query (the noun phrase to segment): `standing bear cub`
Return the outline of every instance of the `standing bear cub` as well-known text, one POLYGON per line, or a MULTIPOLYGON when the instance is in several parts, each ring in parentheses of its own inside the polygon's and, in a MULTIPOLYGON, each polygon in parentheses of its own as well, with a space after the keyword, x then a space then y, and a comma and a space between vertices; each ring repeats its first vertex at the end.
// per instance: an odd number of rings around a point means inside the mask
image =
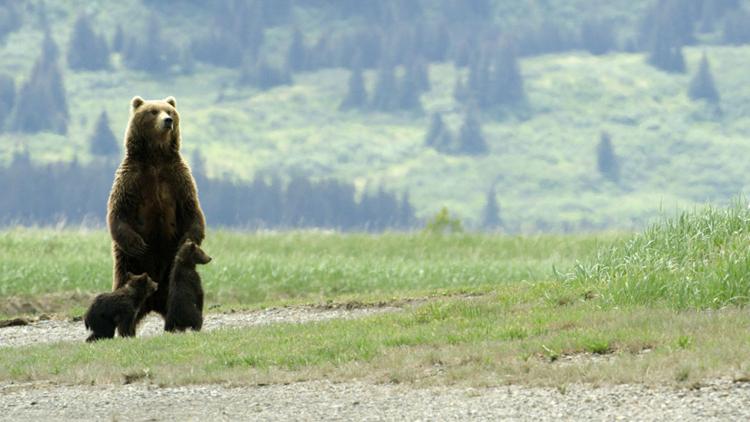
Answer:
POLYGON ((148 101, 135 96, 131 102, 131 112, 125 136, 125 156, 116 172, 108 203, 107 222, 112 241, 113 263, 113 291, 127 283, 127 272, 139 274, 145 272, 159 285, 158 291, 148 298, 136 317, 136 323, 152 310, 165 317, 169 285, 169 275, 178 247, 188 240, 200 245, 204 237, 205 227, 204 216, 200 206, 195 182, 187 165, 180 154, 180 118, 173 96, 162 100, 148 101))
POLYGON ((198 331, 201 329, 203 321, 203 310, 204 294, 201 283, 201 279, 196 269, 196 264, 208 264, 212 258, 205 253, 197 244, 191 241, 186 241, 178 251, 169 277, 169 290, 167 302, 167 314, 165 320, 165 331, 183 331, 188 328, 198 331))
POLYGON ((147 298, 157 290, 157 284, 145 273, 138 275, 127 273, 127 283, 113 292, 98 295, 84 316, 84 321, 86 328, 94 332, 85 341, 90 342, 103 338, 113 338, 116 326, 121 337, 135 336, 136 320, 137 313, 143 305, 147 298))

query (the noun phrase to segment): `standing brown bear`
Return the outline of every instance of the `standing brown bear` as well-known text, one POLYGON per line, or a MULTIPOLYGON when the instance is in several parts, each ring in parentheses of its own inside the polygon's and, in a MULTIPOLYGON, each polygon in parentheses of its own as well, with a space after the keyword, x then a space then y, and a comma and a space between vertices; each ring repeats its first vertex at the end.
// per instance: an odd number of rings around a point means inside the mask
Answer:
POLYGON ((113 291, 127 283, 127 272, 139 274, 145 272, 158 283, 158 290, 148 298, 136 316, 136 324, 152 310, 166 316, 166 302, 169 292, 169 273, 179 246, 189 239, 200 246, 205 234, 205 219, 199 203, 195 182, 188 167, 179 152, 181 142, 179 120, 175 99, 169 96, 163 101, 146 101, 136 95, 131 102, 131 114, 125 137, 125 157, 116 172, 108 203, 108 225, 112 241, 114 267, 113 276, 113 291))
POLYGON ((183 331, 189 328, 195 331, 201 331, 203 320, 203 314, 204 294, 200 276, 196 269, 197 264, 208 264, 212 258, 208 255, 196 244, 191 241, 186 241, 180 248, 177 253, 173 267, 170 274, 170 289, 167 304, 167 314, 165 320, 165 331, 183 331))

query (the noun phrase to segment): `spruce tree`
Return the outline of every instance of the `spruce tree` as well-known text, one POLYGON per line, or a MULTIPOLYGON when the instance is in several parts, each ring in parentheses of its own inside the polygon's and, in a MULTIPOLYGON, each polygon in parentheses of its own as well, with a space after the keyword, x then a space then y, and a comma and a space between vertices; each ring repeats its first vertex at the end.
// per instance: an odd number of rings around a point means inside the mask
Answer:
POLYGON ((418 73, 411 70, 407 70, 401 79, 399 84, 397 96, 397 102, 395 108, 405 110, 421 111, 422 109, 420 97, 424 83, 418 73))
POLYGON ((12 110, 15 103, 16 89, 13 77, 4 74, 0 74, 0 132, 2 131, 5 122, 12 110))
POLYGON ((16 98, 16 102, 9 125, 11 130, 30 133, 49 131, 65 135, 69 117, 65 91, 61 73, 57 63, 58 49, 49 32, 45 32, 42 48, 42 56, 35 64, 28 80, 22 85, 16 98))
POLYGON ((432 114, 429 128, 425 136, 425 146, 435 148, 437 147, 439 138, 446 129, 442 117, 443 116, 439 113, 436 112, 432 114))
POLYGON ((291 42, 287 52, 287 65, 292 72, 296 72, 306 70, 308 69, 307 56, 308 56, 302 33, 299 29, 295 29, 293 33, 291 42))
POLYGON ((610 23, 600 20, 588 20, 583 23, 581 30, 581 42, 586 50, 595 55, 602 55, 613 49, 615 46, 615 38, 612 25, 610 23))
POLYGON ((348 84, 348 91, 346 96, 339 107, 340 110, 357 109, 364 109, 367 104, 367 94, 364 82, 363 74, 361 66, 355 65, 354 69, 351 71, 348 84))
POLYGON ((90 139, 90 153, 95 156, 109 158, 113 158, 119 156, 119 148, 118 143, 109 125, 108 116, 106 111, 102 111, 97 121, 95 129, 90 139))
POLYGON ((77 70, 99 70, 109 68, 109 49, 106 41, 104 37, 95 33, 88 18, 82 14, 77 18, 68 44, 67 57, 68 66, 72 69, 77 70))
POLYGON ((122 53, 125 45, 125 36, 121 25, 118 23, 116 27, 115 32, 113 36, 111 45, 112 47, 112 51, 118 53, 122 53))
POLYGON ((750 43, 750 13, 743 10, 735 12, 726 17, 722 33, 724 43, 738 45, 750 43))
POLYGON ((711 72, 709 62, 706 54, 704 51, 698 71, 694 76, 690 84, 689 91, 689 97, 694 100, 698 100, 702 99, 712 103, 717 103, 721 100, 719 94, 715 86, 714 79, 711 72))
POLYGON ((371 101, 371 108, 380 111, 390 111, 396 109, 398 102, 398 88, 394 72, 394 66, 389 63, 385 62, 380 66, 373 95, 371 101))
POLYGON ((616 183, 619 181, 619 165, 617 157, 615 154, 610 135, 606 132, 602 132, 600 136, 600 141, 597 147, 597 166, 600 173, 606 178, 616 183))
POLYGON ((466 115, 458 136, 459 146, 458 152, 460 153, 472 155, 482 155, 488 153, 488 148, 483 135, 480 123, 473 110, 469 110, 466 115))
POLYGON ((286 85, 292 85, 293 81, 291 73, 287 68, 280 68, 269 63, 265 58, 261 58, 253 63, 251 58, 247 57, 240 72, 239 83, 242 85, 250 85, 258 88, 262 90, 270 89, 277 86, 286 85))
POLYGON ((489 230, 497 229, 502 226, 502 221, 500 217, 500 209, 497 200, 494 186, 492 186, 487 193, 485 204, 482 214, 482 227, 489 230))
POLYGON ((410 201, 410 196, 408 191, 403 193, 398 209, 398 224, 401 228, 406 229, 412 228, 416 220, 415 212, 413 207, 410 201))
POLYGON ((517 58, 513 49, 509 44, 505 44, 500 49, 494 63, 494 68, 490 78, 490 90, 491 94, 490 105, 514 105, 522 102, 525 98, 525 93, 522 76, 520 70, 517 58))

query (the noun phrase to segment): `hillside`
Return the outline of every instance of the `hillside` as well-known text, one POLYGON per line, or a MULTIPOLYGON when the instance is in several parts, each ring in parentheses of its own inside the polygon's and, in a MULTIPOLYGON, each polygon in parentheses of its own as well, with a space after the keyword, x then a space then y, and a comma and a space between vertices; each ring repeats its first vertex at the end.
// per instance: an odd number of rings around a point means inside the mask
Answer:
MULTIPOLYGON (((100 111, 107 110, 116 137, 124 131, 131 96, 154 98, 175 95, 181 113, 184 152, 198 149, 206 158, 209 176, 249 180, 257 173, 304 174, 314 178, 334 177, 354 184, 359 190, 383 188, 408 192, 420 218, 430 216, 444 205, 471 225, 478 223, 487 192, 494 183, 506 231, 567 230, 639 227, 659 213, 710 201, 721 204, 745 190, 750 181, 745 158, 749 152, 750 117, 745 113, 750 95, 746 65, 750 58, 749 46, 713 45, 710 33, 702 44, 683 48, 687 71, 683 74, 665 73, 647 64, 643 54, 618 51, 596 57, 581 50, 521 57, 519 61, 527 99, 524 105, 507 112, 484 112, 480 121, 490 151, 486 156, 445 155, 423 145, 431 114, 439 111, 452 131, 458 132, 466 109, 452 97, 457 73, 465 77, 469 71, 448 61, 429 63, 430 90, 421 96, 422 111, 377 112, 339 111, 350 70, 341 67, 294 72, 294 84, 264 90, 236 84, 238 70, 197 62, 191 74, 176 72, 158 75, 126 69, 119 54, 114 54, 110 71, 72 71, 62 66, 70 116, 67 133, 0 133, 0 157, 7 163, 14 152, 25 145, 36 161, 89 160, 87 142, 100 111), (687 88, 705 50, 721 96, 720 109, 688 99, 687 88), (620 164, 620 183, 609 182, 597 172, 595 151, 601 131, 609 132, 620 164)), ((573 26, 581 19, 578 9, 605 16, 623 29, 617 37, 626 38, 650 2, 609 2, 608 6, 592 7, 599 2, 581 0, 576 2, 526 2, 517 16, 509 12, 514 2, 496 1, 493 20, 505 24, 548 15, 573 26)), ((167 37, 179 43, 203 27, 198 3, 143 6, 139 3, 85 2, 96 28, 111 40, 115 25, 145 20, 153 10, 174 7, 180 11, 161 15, 167 37)), ((39 2, 30 2, 22 9, 24 26, 8 35, 0 49, 0 73, 12 75, 18 85, 25 81, 38 55, 43 34, 36 23, 39 2)), ((294 23, 267 27, 263 48, 270 56, 285 54, 292 26, 301 28, 311 43, 319 33, 356 24, 358 18, 328 19, 315 7, 294 7, 294 23)), ((48 4, 46 15, 63 58, 79 2, 48 4)), ((377 70, 365 70, 366 87, 373 92, 377 70)))

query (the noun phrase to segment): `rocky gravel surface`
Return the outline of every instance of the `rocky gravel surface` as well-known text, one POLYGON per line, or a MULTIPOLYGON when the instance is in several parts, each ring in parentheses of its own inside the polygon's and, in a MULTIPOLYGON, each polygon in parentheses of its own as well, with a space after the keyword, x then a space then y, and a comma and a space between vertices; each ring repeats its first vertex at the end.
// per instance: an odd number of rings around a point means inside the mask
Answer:
POLYGON ((724 380, 705 384, 700 389, 684 390, 667 387, 651 387, 628 385, 597 387, 582 385, 570 385, 563 391, 553 388, 535 388, 516 386, 489 388, 415 388, 404 385, 369 384, 360 382, 334 383, 324 381, 306 382, 282 385, 233 387, 218 385, 202 385, 164 388, 148 384, 96 386, 63 386, 44 384, 0 384, 0 420, 25 421, 54 420, 296 420, 373 420, 519 420, 550 421, 554 420, 723 421, 750 420, 750 384, 724 380))
MULTIPOLYGON (((397 307, 385 306, 381 307, 365 307, 352 309, 340 308, 297 307, 273 308, 251 312, 245 312, 205 314, 203 330, 211 330, 222 328, 249 326, 277 323, 303 323, 328 320, 338 318, 357 318, 377 313, 397 311, 397 307)), ((84 341, 88 334, 82 321, 47 319, 42 319, 25 324, 0 328, 0 347, 14 347, 45 343, 50 343, 64 341, 84 341)), ((139 325, 137 336, 151 336, 163 334, 163 319, 153 313, 139 325)))

